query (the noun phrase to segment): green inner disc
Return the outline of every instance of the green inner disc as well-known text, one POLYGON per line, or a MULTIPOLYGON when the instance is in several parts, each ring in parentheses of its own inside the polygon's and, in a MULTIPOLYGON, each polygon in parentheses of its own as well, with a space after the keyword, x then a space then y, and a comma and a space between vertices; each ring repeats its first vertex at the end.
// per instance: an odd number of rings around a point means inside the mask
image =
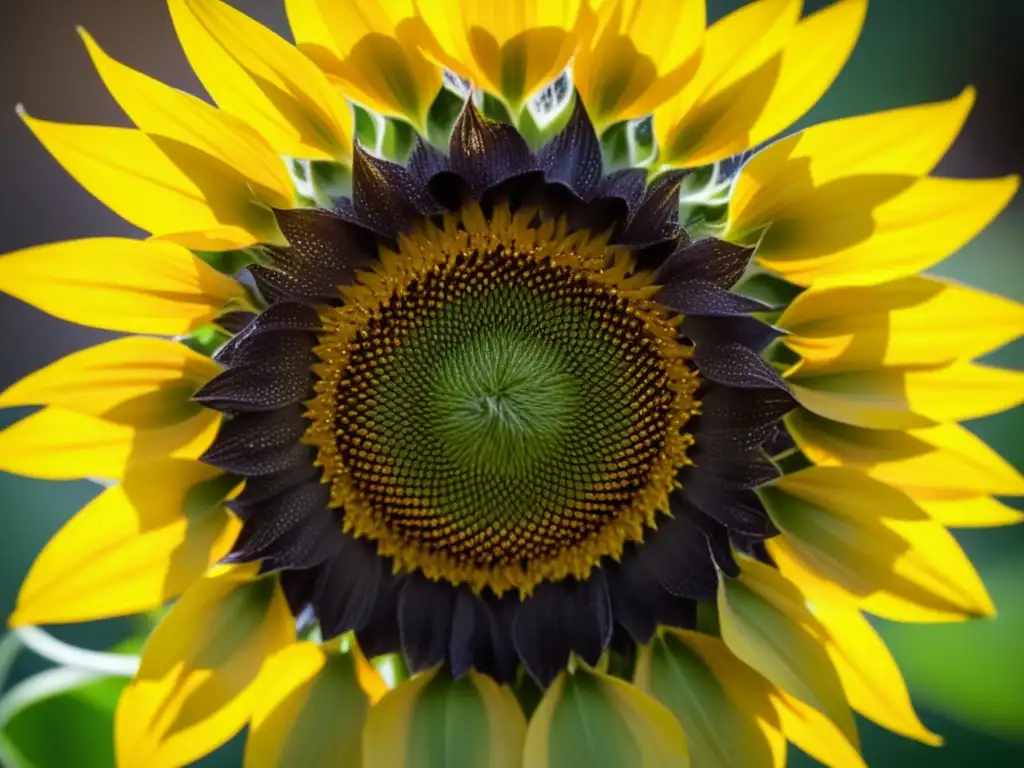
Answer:
POLYGON ((422 551, 441 552, 465 564, 487 566, 553 556, 595 533, 642 489, 663 444, 673 397, 664 363, 642 317, 623 298, 571 268, 500 253, 467 256, 405 288, 358 335, 337 389, 338 453, 356 489, 388 528, 422 551))

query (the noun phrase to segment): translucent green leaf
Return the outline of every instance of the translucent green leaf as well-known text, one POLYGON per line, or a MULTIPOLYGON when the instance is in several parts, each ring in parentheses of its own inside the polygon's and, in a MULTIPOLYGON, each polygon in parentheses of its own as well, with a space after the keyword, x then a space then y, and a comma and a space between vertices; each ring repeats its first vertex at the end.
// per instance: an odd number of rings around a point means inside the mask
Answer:
POLYGON ((103 678, 40 701, 15 714, 3 729, 3 738, 30 767, 45 768, 64 766, 78 766, 88 768, 114 765, 113 716, 118 698, 128 678, 103 678), (54 737, 54 727, 59 727, 59 738, 54 737))

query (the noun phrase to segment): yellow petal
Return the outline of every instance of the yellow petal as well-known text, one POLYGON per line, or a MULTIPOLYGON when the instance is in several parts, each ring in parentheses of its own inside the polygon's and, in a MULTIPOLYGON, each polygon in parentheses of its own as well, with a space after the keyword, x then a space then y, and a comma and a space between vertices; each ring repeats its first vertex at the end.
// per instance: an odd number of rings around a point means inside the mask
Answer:
POLYGON ((740 239, 805 204, 815 190, 838 180, 855 176, 885 175, 924 176, 933 169, 958 134, 974 102, 974 90, 969 88, 952 100, 875 113, 823 123, 776 142, 758 153, 746 164, 737 178, 730 198, 728 239, 740 239))
POLYGON ((671 766, 686 768, 690 765, 684 731, 672 713, 655 699, 629 683, 606 675, 581 670, 573 674, 563 672, 551 683, 530 720, 522 764, 534 768, 574 768, 581 765, 625 765, 647 768, 671 766))
MULTIPOLYGON (((756 717, 759 726, 771 746, 774 768, 782 768, 786 763, 786 739, 831 768, 865 768, 865 764, 857 749, 834 723, 815 709, 773 685, 735 656, 721 639, 687 631, 671 630, 671 634, 682 641, 701 658, 729 694, 742 708, 756 717)), ((767 764, 744 761, 734 764, 742 766, 767 764)))
POLYGON ((962 421, 1004 411, 1024 402, 1024 373, 958 361, 948 366, 923 368, 907 367, 887 367, 874 370, 802 376, 799 370, 791 373, 789 382, 796 399, 808 410, 832 420, 873 429, 911 429, 933 425, 938 422, 962 421))
POLYGON ((799 591, 776 571, 755 561, 744 559, 740 579, 721 579, 717 600, 722 638, 731 651, 744 662, 759 672, 776 686, 819 711, 835 724, 853 747, 858 745, 857 731, 836 671, 822 644, 823 631, 805 605, 799 591))
POLYGON ((587 108, 588 114, 598 130, 616 121, 642 117, 678 91, 693 75, 697 67, 706 20, 705 0, 608 0, 599 6, 596 30, 577 50, 572 63, 573 83, 587 108))
MULTIPOLYGON (((781 49, 762 48, 767 57, 749 74, 725 87, 714 88, 684 116, 675 115, 676 125, 667 124, 660 134, 665 142, 662 162, 672 165, 693 166, 711 163, 747 150, 789 127, 818 101, 834 80, 850 55, 860 33, 867 6, 866 0, 842 0, 807 17, 793 28, 776 23, 781 49)), ((669 123, 674 117, 664 113, 654 119, 669 123)), ((719 42, 709 35, 708 48, 719 42)), ((785 15, 780 22, 787 24, 793 20, 785 15)))
POLYGON ((742 143, 764 106, 779 78, 783 47, 792 36, 800 14, 802 0, 760 0, 746 5, 712 25, 705 34, 699 68, 693 77, 680 92, 653 112, 654 128, 659 147, 659 162, 672 165, 700 165, 720 151, 726 156, 746 148, 742 143))
POLYGON ((38 555, 20 591, 16 608, 9 622, 13 626, 84 621, 149 611, 177 597, 212 564, 227 554, 241 526, 220 504, 238 481, 196 461, 162 460, 129 469, 121 485, 106 489, 65 524, 38 555))
POLYGON ((190 588, 162 620, 145 645, 138 675, 122 694, 115 716, 115 740, 118 765, 160 768, 188 764, 228 741, 248 721, 259 698, 256 682, 264 660, 294 640, 294 622, 275 576, 254 580, 258 564, 237 567, 217 567, 190 588))
POLYGON ((358 665, 366 663, 360 655, 326 651, 315 643, 303 642, 288 646, 270 658, 260 672, 257 695, 245 751, 245 768, 273 768, 277 766, 297 766, 317 768, 341 765, 358 766, 362 764, 361 746, 362 730, 370 703, 359 682, 358 665))
MULTIPOLYGON (((635 673, 635 683, 642 690, 656 698, 672 712, 685 731, 691 764, 705 768, 731 768, 735 766, 772 766, 774 759, 773 747, 763 728, 758 725, 758 717, 765 719, 772 710, 767 692, 768 684, 761 678, 760 687, 765 691, 758 710, 750 710, 731 696, 727 684, 719 679, 714 670, 687 641, 693 633, 667 629, 647 645, 640 648, 635 673)), ((734 664, 743 665, 732 656, 734 664)), ((749 675, 756 677, 756 673, 749 669, 749 675)))
MULTIPOLYGON (((992 603, 970 561, 947 530, 926 515, 906 494, 854 470, 830 467, 816 467, 788 475, 759 491, 775 524, 786 534, 770 551, 782 548, 804 569, 831 581, 856 597, 862 609, 890 618, 929 615, 953 620, 994 614, 992 603)), ((797 584, 804 582, 790 571, 781 571, 797 584)))
POLYGON ((410 725, 417 701, 426 686, 437 676, 438 667, 417 675, 399 685, 383 697, 370 711, 363 733, 364 755, 363 768, 398 768, 407 764, 410 725))
POLYGON ((760 264, 799 285, 844 286, 871 285, 900 278, 929 268, 963 246, 996 217, 1015 194, 1020 182, 1017 176, 983 180, 870 176, 844 179, 814 189, 803 204, 779 214, 760 240, 757 253, 760 264))
POLYGON ((857 747, 849 742, 841 730, 819 711, 797 698, 780 689, 775 689, 771 699, 777 713, 781 727, 788 740, 805 752, 829 768, 868 768, 857 747))
POLYGON ((152 234, 190 248, 205 250, 227 250, 245 247, 257 242, 283 242, 271 211, 255 204, 233 174, 223 174, 221 168, 195 152, 190 154, 177 145, 151 138, 139 130, 131 129, 58 123, 32 118, 19 109, 20 116, 37 138, 74 179, 109 208, 129 222, 152 234))
POLYGON ((1024 495, 1024 479, 1018 471, 967 429, 957 424, 944 424, 906 431, 865 429, 825 419, 801 409, 792 412, 786 416, 787 429, 807 457, 819 466, 844 466, 862 470, 872 477, 898 487, 915 497, 918 490, 957 491, 962 495, 983 494, 1024 495))
POLYGON ((947 527, 992 527, 1021 523, 1024 519, 1024 513, 998 501, 990 496, 960 495, 956 493, 943 493, 917 489, 909 491, 916 504, 928 513, 937 522, 947 527))
POLYGON ((423 132, 426 127, 427 113, 442 85, 441 69, 424 56, 420 49, 431 35, 417 15, 412 0, 286 0, 285 5, 290 25, 300 50, 337 81, 348 95, 367 106, 384 114, 406 117, 423 132))
POLYGON ((470 765, 482 768, 519 768, 522 764, 522 752, 526 729, 525 717, 510 688, 499 685, 487 676, 472 671, 456 682, 436 668, 407 681, 388 693, 371 709, 364 732, 363 749, 365 768, 400 768, 405 765, 420 768, 445 768, 450 765, 470 765))
POLYGON ((804 360, 800 370, 830 372, 873 368, 882 365, 928 365, 978 357, 1024 335, 1024 306, 1012 300, 940 279, 917 275, 868 287, 811 288, 797 297, 776 324, 790 333, 783 341, 804 360))
POLYGON ((0 285, 4 291, 56 317, 92 327, 118 331, 167 335, 183 334, 213 319, 230 305, 247 306, 245 291, 238 282, 219 273, 184 248, 175 244, 117 238, 93 238, 32 247, 0 257, 0 285))
POLYGON ((165 428, 140 429, 57 407, 48 407, 23 419, 0 433, 0 469, 17 474, 46 479, 69 479, 92 478, 121 479, 129 467, 157 459, 171 458, 196 459, 211 445, 216 436, 221 420, 220 413, 202 408, 194 417, 165 428))
POLYGON ((164 427, 194 417, 203 407, 190 401, 192 394, 221 370, 211 359, 173 341, 144 337, 124 337, 73 353, 25 377, 0 394, 0 407, 24 405, 46 405, 59 407, 141 429, 164 427))
POLYGON ((237 118, 215 108, 195 97, 173 88, 128 67, 108 56, 87 32, 79 30, 100 76, 115 99, 138 128, 143 131, 178 165, 187 171, 192 164, 214 171, 230 181, 241 202, 252 204, 251 198, 275 207, 291 207, 294 199, 291 182, 283 161, 258 133, 237 118))
POLYGON ((430 53, 444 65, 483 88, 501 95, 516 113, 524 100, 557 75, 568 65, 576 46, 581 18, 587 16, 587 5, 581 0, 550 2, 546 0, 523 0, 519 2, 499 4, 475 2, 453 3, 449 0, 417 0, 416 7, 433 36, 430 53))
POLYGON ((862 28, 867 9, 867 0, 841 0, 801 20, 783 49, 778 78, 764 108, 751 128, 746 146, 754 146, 785 130, 812 108, 832 84, 852 52, 862 28))
MULTIPOLYGON (((760 737, 750 733, 739 736, 726 720, 710 718, 713 710, 698 710, 699 715, 708 715, 708 719, 698 724, 680 720, 686 733, 692 765, 715 765, 704 762, 710 750, 727 757, 724 765, 742 765, 784 767, 786 747, 780 724, 771 700, 777 689, 763 677, 740 661, 720 638, 689 631, 666 629, 664 636, 684 645, 696 658, 696 662, 706 668, 714 677, 713 683, 727 696, 721 703, 728 710, 738 709, 738 717, 751 719, 760 732, 760 737), (707 739, 716 739, 720 744, 703 749, 701 745, 707 739), (749 757, 732 759, 733 751, 749 757), (769 760, 765 760, 764 744, 768 749, 769 760)), ((649 646, 642 649, 637 659, 636 684, 643 690, 651 691, 658 684, 651 673, 649 646)))
POLYGON ((191 65, 206 89, 221 109, 243 120, 263 137, 277 153, 294 157, 334 160, 349 163, 352 156, 353 115, 350 107, 318 68, 293 46, 265 27, 219 0, 171 0, 169 7, 176 31, 191 65))
POLYGON ((897 664, 880 636, 856 607, 843 600, 829 599, 829 595, 803 591, 810 600, 811 610, 826 631, 826 648, 841 679, 845 693, 852 706, 860 713, 883 727, 907 737, 935 746, 941 745, 943 739, 927 729, 920 721, 913 708, 908 691, 897 664))

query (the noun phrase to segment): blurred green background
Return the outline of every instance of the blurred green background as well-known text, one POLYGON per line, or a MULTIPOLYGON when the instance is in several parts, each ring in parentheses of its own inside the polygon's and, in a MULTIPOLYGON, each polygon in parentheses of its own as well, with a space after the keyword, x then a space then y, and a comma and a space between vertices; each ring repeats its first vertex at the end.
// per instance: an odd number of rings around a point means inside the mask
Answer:
MULTIPOLYGON (((14 105, 23 102, 30 113, 51 119, 120 125, 127 122, 101 86, 73 29, 81 23, 116 57, 182 89, 201 92, 176 43, 164 3, 159 0, 7 0, 1 32, 0 149, 2 153, 0 251, 74 237, 139 234, 75 185, 35 141, 14 114, 14 105)), ((1024 2, 1018 0, 872 0, 862 40, 834 87, 802 123, 950 97, 970 82, 978 87, 978 103, 962 135, 937 172, 952 176, 994 176, 1024 171, 1024 2)), ((1021 588, 1024 527, 965 531, 957 535, 978 566, 1001 612, 997 620, 945 626, 879 624, 904 671, 925 724, 948 739, 943 750, 926 747, 893 736, 861 720, 865 755, 872 766, 1024 765, 1024 592, 1021 588)), ((50 483, 0 474, 0 614, 7 616, 33 557, 67 518, 99 490, 89 482, 50 483)), ((116 697, 117 684, 103 683, 20 716, 10 732, 41 767, 109 765, 109 722, 97 714, 116 697), (100 752, 78 751, 88 741, 100 752)), ((10 298, 0 296, 0 388, 68 352, 107 338, 107 334, 62 324, 10 298)), ((937 273, 1024 301, 1024 199, 1020 195, 990 228, 937 269, 937 273)), ((1024 407, 970 424, 972 428, 1018 467, 1024 462, 1024 407)), ((130 619, 56 628, 55 635, 85 647, 107 650, 132 632, 130 619)), ((233 4, 287 36, 282 0, 232 0, 233 4)), ((8 678, 8 686, 46 666, 27 652, 19 655, 8 678)), ((991 355, 991 363, 1024 368, 1024 341, 991 355)), ((238 740, 201 763, 210 766, 239 766, 241 750, 238 740)), ((742 0, 708 0, 712 19, 742 4, 742 0)), ((27 411, 0 412, 0 428, 14 421, 27 411)), ((797 755, 791 764, 812 765, 812 760, 797 755)), ((829 4, 807 0, 808 11, 829 4)))

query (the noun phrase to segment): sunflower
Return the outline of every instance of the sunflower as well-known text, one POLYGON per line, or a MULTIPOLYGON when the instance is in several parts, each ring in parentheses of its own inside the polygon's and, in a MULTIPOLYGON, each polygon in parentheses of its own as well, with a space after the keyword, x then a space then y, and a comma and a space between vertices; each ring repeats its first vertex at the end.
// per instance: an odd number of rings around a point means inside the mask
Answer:
POLYGON ((81 621, 170 607, 151 634, 114 718, 120 766, 184 766, 248 729, 246 766, 776 766, 790 742, 829 766, 862 766, 853 712, 928 745, 942 741, 917 718, 897 666, 864 613, 907 622, 952 622, 995 613, 982 583, 947 527, 1008 525, 1022 517, 992 497, 1024 494, 1024 478, 957 422, 1018 405, 1024 376, 973 361, 1024 331, 1024 307, 921 273, 974 237, 1014 196, 1018 179, 962 180, 929 175, 968 116, 974 92, 946 101, 828 122, 773 141, 818 101, 850 55, 866 11, 865 0, 842 0, 804 17, 799 0, 758 0, 708 26, 703 0, 524 1, 503 6, 441 0, 285 0, 296 47, 219 0, 168 0, 172 20, 188 59, 216 106, 130 70, 81 33, 98 73, 136 128, 63 124, 21 114, 28 127, 77 181, 150 238, 84 240, 33 247, 0 259, 3 290, 67 321, 132 334, 70 355, 8 388, 0 406, 44 406, 0 434, 0 467, 37 478, 102 478, 110 485, 63 528, 35 560, 10 621, 14 627, 81 621))

